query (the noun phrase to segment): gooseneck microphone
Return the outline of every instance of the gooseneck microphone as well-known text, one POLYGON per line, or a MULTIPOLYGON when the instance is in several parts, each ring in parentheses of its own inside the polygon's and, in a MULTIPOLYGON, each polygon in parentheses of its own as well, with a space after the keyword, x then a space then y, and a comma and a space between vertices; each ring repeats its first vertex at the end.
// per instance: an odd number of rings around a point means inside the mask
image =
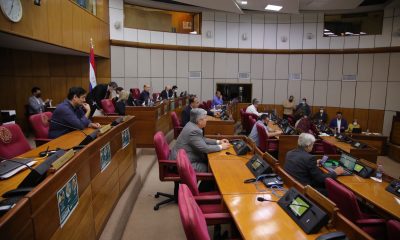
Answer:
POLYGON ((244 159, 249 160, 249 158, 244 156, 237 155, 233 154, 230 152, 225 152, 226 155, 229 155, 239 157, 244 159))
POLYGON ((50 123, 54 123, 58 125, 66 127, 73 130, 77 130, 81 132, 86 136, 88 136, 88 134, 87 134, 81 129, 65 124, 64 124, 52 119, 49 119, 48 122, 50 123))
POLYGON ((257 201, 262 202, 266 201, 271 202, 279 202, 274 200, 269 200, 262 197, 257 197, 257 201))

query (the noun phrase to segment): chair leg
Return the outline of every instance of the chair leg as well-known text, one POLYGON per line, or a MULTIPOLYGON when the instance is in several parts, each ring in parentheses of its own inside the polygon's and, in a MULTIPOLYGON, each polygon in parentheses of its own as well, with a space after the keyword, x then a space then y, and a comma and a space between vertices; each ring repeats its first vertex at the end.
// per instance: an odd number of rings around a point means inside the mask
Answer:
POLYGON ((155 198, 159 198, 159 196, 162 196, 167 198, 167 199, 162 201, 158 203, 154 206, 154 210, 157 211, 161 205, 163 205, 172 202, 178 202, 178 196, 179 182, 174 182, 174 195, 160 192, 158 192, 155 194, 155 198))

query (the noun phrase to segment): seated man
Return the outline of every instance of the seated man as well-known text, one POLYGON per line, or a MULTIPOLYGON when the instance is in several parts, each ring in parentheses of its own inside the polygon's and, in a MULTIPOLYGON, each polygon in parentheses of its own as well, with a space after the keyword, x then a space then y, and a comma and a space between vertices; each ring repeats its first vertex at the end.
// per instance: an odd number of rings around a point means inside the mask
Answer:
POLYGON ((50 123, 49 128, 49 138, 56 138, 63 135, 76 129, 80 129, 82 130, 88 127, 94 128, 96 129, 102 127, 97 123, 92 123, 88 118, 90 111, 90 106, 85 102, 86 92, 83 88, 79 87, 71 87, 69 91, 67 98, 60 104, 57 107, 53 113, 50 123))
POLYGON ((336 130, 336 133, 342 133, 348 128, 348 124, 346 120, 342 116, 342 112, 338 111, 335 118, 331 120, 329 126, 335 132, 336 130))
POLYGON ((207 172, 208 168, 208 163, 207 154, 209 153, 216 152, 227 149, 231 146, 227 139, 217 140, 212 139, 208 139, 203 136, 203 129, 206 125, 207 121, 207 112, 203 109, 199 108, 195 108, 190 111, 190 120, 185 126, 177 139, 176 143, 172 150, 171 149, 170 159, 176 159, 177 153, 179 149, 185 149, 192 166, 196 172, 207 172))
POLYGON ((173 97, 173 94, 171 90, 172 90, 170 85, 166 85, 164 90, 162 91, 160 95, 162 99, 162 100, 169 99, 173 97))
POLYGON ((29 115, 31 115, 46 111, 44 110, 47 108, 45 107, 50 105, 51 100, 47 99, 44 102, 43 99, 41 97, 41 89, 37 87, 33 87, 31 91, 32 95, 31 98, 30 96, 28 101, 29 107, 29 111, 28 109, 29 115))
POLYGON ((295 127, 297 129, 301 132, 304 133, 309 133, 315 135, 313 136, 318 136, 319 134, 319 132, 316 127, 311 121, 307 115, 304 115, 296 122, 295 127))
POLYGON ((212 105, 213 107, 219 105, 223 105, 223 101, 221 92, 220 91, 216 91, 216 93, 214 97, 213 98, 212 105))
POLYGON ((249 133, 249 138, 253 140, 256 144, 257 147, 259 144, 258 133, 256 125, 258 124, 264 126, 266 132, 268 137, 269 138, 283 134, 281 130, 273 130, 268 127, 269 119, 268 115, 266 114, 262 114, 259 119, 254 125, 252 129, 250 135, 249 133))
POLYGON ((292 150, 287 152, 285 160, 284 170, 287 172, 303 185, 310 185, 325 195, 327 195, 327 192, 325 188, 325 179, 329 177, 332 178, 336 178, 338 175, 343 173, 343 167, 337 167, 334 172, 324 173, 322 171, 318 166, 320 159, 317 160, 315 156, 312 155, 308 152, 311 152, 316 138, 312 135, 307 133, 303 133, 299 135, 298 144, 298 148, 292 150))
POLYGON ((143 91, 140 93, 139 102, 139 103, 143 105, 147 105, 150 97, 150 85, 145 84, 143 87, 143 91))
POLYGON ((259 102, 255 97, 252 101, 252 105, 248 106, 246 109, 246 113, 251 113, 255 114, 259 116, 262 114, 258 112, 257 109, 259 102))
MULTIPOLYGON (((181 114, 181 123, 183 127, 190 121, 190 114, 191 110, 199 107, 200 102, 198 98, 194 96, 191 96, 189 99, 189 105, 184 108, 181 114)), ((219 117, 219 113, 217 111, 215 114, 211 111, 207 111, 207 115, 219 117)))

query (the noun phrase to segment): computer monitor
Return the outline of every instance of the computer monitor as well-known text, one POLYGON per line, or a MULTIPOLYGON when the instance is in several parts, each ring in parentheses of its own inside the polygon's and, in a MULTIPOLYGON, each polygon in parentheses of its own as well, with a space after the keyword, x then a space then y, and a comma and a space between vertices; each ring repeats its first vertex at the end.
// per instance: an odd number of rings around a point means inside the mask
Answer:
POLYGON ((362 133, 361 128, 353 128, 352 131, 352 133, 361 133, 361 131, 362 133))
POLYGON ((306 200, 304 199, 299 195, 296 197, 295 197, 289 205, 289 208, 295 216, 299 217, 299 218, 303 216, 307 211, 310 207, 310 206, 306 200))
POLYGON ((339 162, 342 167, 344 167, 349 170, 352 171, 354 170, 357 160, 357 159, 347 154, 343 153, 342 152, 339 162))

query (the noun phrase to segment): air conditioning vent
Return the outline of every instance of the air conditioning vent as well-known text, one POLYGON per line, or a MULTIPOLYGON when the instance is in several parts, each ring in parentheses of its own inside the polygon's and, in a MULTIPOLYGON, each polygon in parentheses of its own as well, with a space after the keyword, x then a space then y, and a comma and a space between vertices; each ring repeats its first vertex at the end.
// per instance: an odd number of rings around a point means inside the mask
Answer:
POLYGON ((189 74, 189 78, 197 78, 195 79, 201 78, 201 71, 190 71, 189 74))
POLYGON ((299 73, 291 73, 289 76, 289 80, 297 80, 295 81, 300 80, 301 80, 301 74, 299 73))
POLYGON ((240 72, 239 71, 238 76, 239 79, 248 80, 250 79, 250 73, 248 72, 240 72))
POLYGON ((351 75, 343 75, 343 80, 341 81, 356 81, 357 77, 357 75, 353 74, 349 74, 351 75))

